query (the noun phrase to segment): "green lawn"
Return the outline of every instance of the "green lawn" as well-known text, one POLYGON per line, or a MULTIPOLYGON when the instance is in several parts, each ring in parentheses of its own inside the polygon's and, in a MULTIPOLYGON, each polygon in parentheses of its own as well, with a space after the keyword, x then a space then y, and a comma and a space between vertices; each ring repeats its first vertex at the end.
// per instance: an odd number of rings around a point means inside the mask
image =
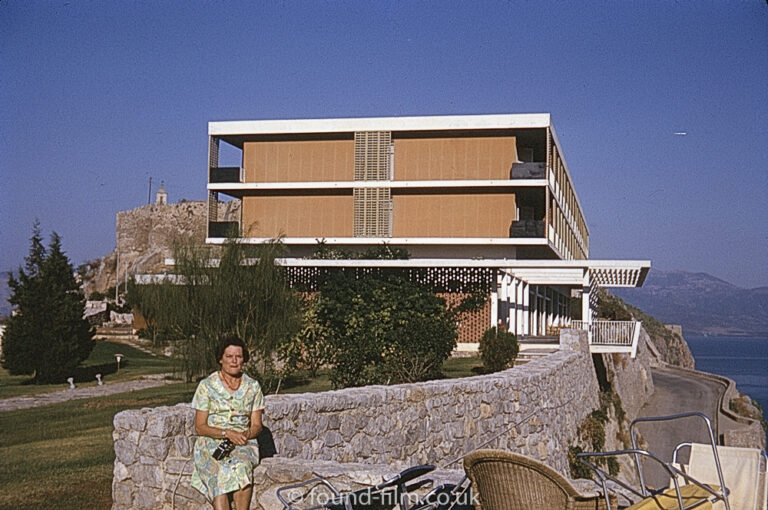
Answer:
MULTIPOLYGON (((114 415, 122 410, 167 405, 191 401, 196 383, 174 383, 162 387, 96 398, 78 400, 23 410, 0 413, 0 510, 51 508, 59 510, 106 509, 111 506, 111 486, 114 457, 112 436, 114 415)), ((86 369, 101 368, 114 362, 114 352, 122 352, 128 362, 122 365, 119 374, 106 372, 105 381, 130 379, 139 375, 173 371, 172 362, 166 358, 152 356, 122 344, 99 342, 85 365, 86 369)), ((10 377, 3 370, 0 374, 0 398, 22 394, 61 389, 67 385, 25 385, 23 377, 10 377)), ((322 371, 316 379, 296 377, 283 383, 280 393, 316 392, 332 389, 327 373, 322 371)), ((481 364, 478 358, 448 359, 443 367, 446 377, 461 377, 475 375, 481 364)))
POLYGON ((483 363, 479 356, 472 356, 474 357, 454 358, 450 358, 443 363, 443 373, 446 378, 459 378, 484 374, 483 373, 483 363))
MULTIPOLYGON (((74 375, 77 386, 84 387, 96 385, 95 374, 102 373, 102 380, 106 383, 133 379, 143 375, 174 372, 175 366, 174 362, 167 357, 151 355, 125 344, 103 341, 95 341, 94 348, 89 358, 76 371, 74 375), (115 353, 124 354, 118 373, 115 353)), ((6 369, 0 369, 0 398, 49 392, 68 388, 66 381, 59 384, 32 384, 29 376, 11 376, 6 369)))
POLYGON ((112 437, 112 420, 117 412, 127 409, 168 405, 191 400, 195 387, 194 383, 178 383, 161 387, 117 395, 72 401, 23 410, 0 413, 0 479, 0 510, 54 508, 61 510, 90 509, 108 509, 111 505, 111 485, 114 456, 112 437))

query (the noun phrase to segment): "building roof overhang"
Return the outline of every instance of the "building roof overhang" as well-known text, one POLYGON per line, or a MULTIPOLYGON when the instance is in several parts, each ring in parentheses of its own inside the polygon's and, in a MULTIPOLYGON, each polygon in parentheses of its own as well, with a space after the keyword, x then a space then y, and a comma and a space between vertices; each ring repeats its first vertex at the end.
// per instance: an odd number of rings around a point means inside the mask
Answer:
MULTIPOLYGON (((526 260, 504 259, 407 259, 390 260, 370 259, 324 259, 282 258, 275 261, 284 267, 329 268, 483 268, 500 270, 511 277, 518 278, 530 284, 541 285, 581 287, 592 284, 603 287, 640 287, 644 282, 651 265, 650 261, 644 260, 526 260)), ((137 283, 142 284, 158 283, 173 275, 137 275, 137 283)), ((166 259, 165 266, 175 266, 174 259, 166 259)), ((218 260, 211 260, 211 265, 218 265, 218 260)), ((255 263, 254 259, 245 263, 255 263)))
POLYGON ((547 128, 551 126, 551 117, 549 113, 531 114, 454 115, 432 116, 313 119, 248 120, 244 121, 216 121, 207 123, 209 136, 225 137, 229 136, 328 133, 367 131, 444 131, 461 130, 547 128))

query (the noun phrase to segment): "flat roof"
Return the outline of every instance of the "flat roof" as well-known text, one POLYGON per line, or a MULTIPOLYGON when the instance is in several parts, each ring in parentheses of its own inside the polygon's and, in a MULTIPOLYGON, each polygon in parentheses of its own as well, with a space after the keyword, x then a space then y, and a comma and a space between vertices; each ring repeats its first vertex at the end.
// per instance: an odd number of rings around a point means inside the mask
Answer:
POLYGON ((366 131, 421 131, 493 129, 536 128, 551 127, 551 117, 549 113, 530 114, 453 115, 435 116, 348 118, 300 119, 221 121, 208 122, 208 132, 210 136, 289 134, 324 133, 366 131))

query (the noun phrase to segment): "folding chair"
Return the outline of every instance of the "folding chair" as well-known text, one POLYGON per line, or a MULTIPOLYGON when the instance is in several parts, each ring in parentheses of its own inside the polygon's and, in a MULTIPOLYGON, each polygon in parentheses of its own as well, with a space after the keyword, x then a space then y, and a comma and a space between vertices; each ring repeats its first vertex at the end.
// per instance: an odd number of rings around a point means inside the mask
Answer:
MULTIPOLYGON (((768 456, 761 450, 753 448, 718 446, 716 448, 721 466, 725 483, 729 490, 729 501, 733 510, 768 510, 768 476, 766 472, 768 465, 768 456)), ((717 483, 717 471, 711 446, 699 443, 682 443, 674 450, 673 463, 678 465, 678 455, 685 448, 690 448, 689 460, 687 465, 680 465, 681 470, 703 483, 717 483)), ((724 508, 724 504, 720 502, 714 505, 715 509, 724 508)))
MULTIPOLYGON (((722 502, 726 510, 732 510, 728 499, 729 489, 725 484, 710 419, 701 413, 692 412, 669 416, 638 418, 631 423, 630 430, 633 448, 629 449, 609 452, 587 452, 576 455, 580 460, 594 471, 603 487, 604 494, 609 494, 608 481, 612 481, 641 499, 626 510, 668 510, 713 509, 713 503, 722 502), (638 448, 635 427, 638 423, 649 422, 662 422, 694 417, 702 419, 707 427, 711 444, 709 449, 715 474, 714 481, 709 483, 698 479, 671 463, 666 462, 653 453, 638 448), (633 487, 602 469, 588 459, 623 455, 631 456, 634 463, 640 487, 633 487), (661 466, 667 473, 671 481, 669 489, 655 490, 647 486, 643 470, 642 458, 648 459, 661 466)), ((611 510, 610 501, 607 501, 608 509, 611 510)))

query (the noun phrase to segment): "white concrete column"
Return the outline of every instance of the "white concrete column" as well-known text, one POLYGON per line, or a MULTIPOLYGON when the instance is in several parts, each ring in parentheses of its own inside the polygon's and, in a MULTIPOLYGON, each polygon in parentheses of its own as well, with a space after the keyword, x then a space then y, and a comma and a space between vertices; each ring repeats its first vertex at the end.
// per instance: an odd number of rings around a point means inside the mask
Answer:
POLYGON ((582 321, 587 324, 592 324, 592 312, 590 304, 591 292, 591 283, 589 269, 585 269, 582 291, 582 321))
POLYGON ((547 315, 546 320, 545 329, 544 333, 546 334, 546 327, 550 327, 554 325, 554 319, 556 312, 555 308, 556 304, 555 299, 555 293, 551 288, 547 287, 545 289, 546 294, 545 303, 546 313, 547 315))
POLYGON ((510 330, 516 335, 520 335, 519 324, 519 310, 521 306, 521 301, 519 288, 522 284, 517 278, 513 278, 512 287, 512 305, 510 311, 510 330))
POLYGON ((515 312, 515 278, 511 275, 509 275, 509 283, 507 289, 509 306, 508 306, 506 319, 508 327, 508 331, 514 332, 515 328, 514 324, 516 315, 515 312))
POLYGON ((499 306, 499 295, 497 291, 493 291, 495 292, 491 292, 490 299, 490 304, 491 310, 490 308, 491 313, 490 322, 490 327, 496 326, 498 321, 499 312, 498 308, 499 306))
POLYGON ((528 333, 532 335, 539 335, 539 286, 534 284, 531 288, 533 296, 530 300, 530 304, 529 304, 531 312, 530 316, 532 320, 528 328, 528 333))
POLYGON ((529 334, 530 320, 530 305, 529 300, 530 286, 527 282, 522 284, 520 288, 521 289, 522 305, 520 312, 521 321, 520 322, 521 330, 521 334, 525 335, 529 334))

